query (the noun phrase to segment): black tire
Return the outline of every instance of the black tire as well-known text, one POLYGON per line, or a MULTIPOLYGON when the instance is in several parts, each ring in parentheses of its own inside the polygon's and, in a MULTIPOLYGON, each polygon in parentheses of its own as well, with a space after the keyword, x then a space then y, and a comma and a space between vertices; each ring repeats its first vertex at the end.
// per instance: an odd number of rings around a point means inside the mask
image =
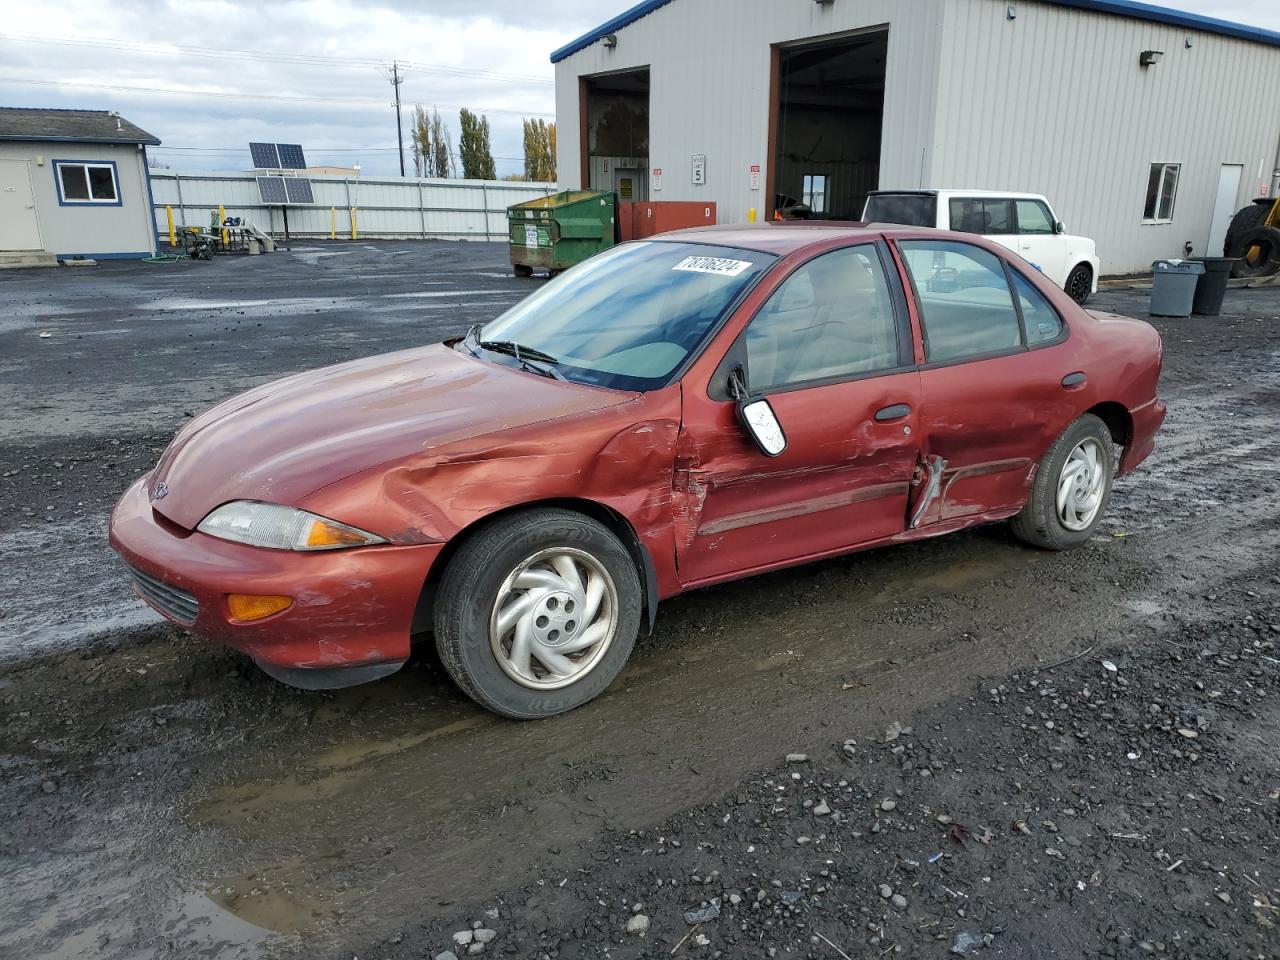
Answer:
POLYGON ((1264 198, 1236 212, 1228 228, 1224 241, 1223 256, 1230 257, 1237 257, 1241 255, 1237 250, 1238 242, 1244 234, 1258 227, 1263 226, 1268 215, 1273 201, 1264 198))
POLYGON ((1088 300, 1092 292, 1093 271, 1088 263, 1080 263, 1075 266, 1068 275, 1064 288, 1065 292, 1079 305, 1083 306, 1088 300))
POLYGON ((1061 434, 1041 461, 1026 504, 1011 522, 1012 533, 1026 543, 1049 550, 1068 550, 1087 541, 1101 520, 1108 504, 1113 482, 1115 457, 1111 434, 1102 420, 1091 414, 1085 414, 1075 421, 1061 434), (1082 530, 1072 530, 1064 524, 1059 516, 1056 500, 1058 482, 1070 454, 1079 444, 1088 439, 1096 440, 1104 456, 1102 463, 1103 481, 1100 503, 1089 525, 1082 530))
POLYGON ((629 551, 607 528, 587 516, 563 509, 535 508, 498 519, 472 536, 451 559, 440 582, 434 613, 435 640, 443 665, 460 688, 482 706, 505 717, 524 720, 549 717, 575 708, 597 697, 611 684, 631 653, 641 622, 642 592, 638 572, 629 551), (526 560, 542 550, 562 547, 591 555, 609 575, 617 595, 617 620, 614 635, 596 665, 573 683, 556 689, 538 689, 516 682, 499 663, 490 641, 490 618, 505 580, 526 560))
POLYGON ((1239 252, 1233 255, 1238 258, 1232 267, 1231 276, 1237 278, 1252 278, 1269 276, 1280 272, 1280 229, 1264 226, 1247 231, 1239 239, 1239 252))
POLYGON ((523 264, 514 264, 513 266, 515 275, 519 277, 531 277, 533 274, 533 269, 531 266, 523 264))

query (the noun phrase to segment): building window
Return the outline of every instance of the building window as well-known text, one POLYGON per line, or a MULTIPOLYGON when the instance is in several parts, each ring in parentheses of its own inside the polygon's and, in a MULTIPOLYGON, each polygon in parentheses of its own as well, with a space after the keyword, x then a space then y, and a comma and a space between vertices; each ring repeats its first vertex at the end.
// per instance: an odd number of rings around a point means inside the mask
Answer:
POLYGON ((59 192, 59 199, 62 204, 89 204, 120 205, 116 167, 113 162, 77 162, 55 161, 54 166, 59 192))
POLYGON ((1181 164, 1173 163, 1153 163, 1150 168, 1143 222, 1161 223, 1172 221, 1175 198, 1181 164))
POLYGON ((826 175, 804 175, 803 180, 803 193, 802 202, 814 213, 826 213, 826 175))

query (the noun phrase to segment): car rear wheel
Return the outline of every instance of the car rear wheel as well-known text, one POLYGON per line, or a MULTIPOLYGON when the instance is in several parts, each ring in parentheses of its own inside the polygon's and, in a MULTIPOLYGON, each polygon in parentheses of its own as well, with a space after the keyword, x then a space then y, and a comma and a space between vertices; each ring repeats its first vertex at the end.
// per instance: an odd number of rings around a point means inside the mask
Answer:
POLYGON ((1087 301, 1092 291, 1092 270, 1090 266, 1082 263, 1075 266, 1068 276, 1064 288, 1065 292, 1078 304, 1083 306, 1087 301))
POLYGON ((557 509, 535 509, 500 519, 466 542, 450 562, 440 584, 434 619, 436 642, 444 666, 461 689, 483 706, 508 718, 525 719, 548 717, 582 705, 606 690, 629 656, 641 623, 641 587, 636 567, 624 545, 603 525, 581 514, 557 509))
POLYGON ((1089 539, 1103 516, 1111 491, 1114 472, 1114 448, 1108 428, 1099 418, 1091 414, 1085 414, 1073 423, 1055 442, 1040 464, 1026 506, 1012 521, 1012 530, 1019 539, 1042 548, 1056 550, 1070 549, 1089 539))

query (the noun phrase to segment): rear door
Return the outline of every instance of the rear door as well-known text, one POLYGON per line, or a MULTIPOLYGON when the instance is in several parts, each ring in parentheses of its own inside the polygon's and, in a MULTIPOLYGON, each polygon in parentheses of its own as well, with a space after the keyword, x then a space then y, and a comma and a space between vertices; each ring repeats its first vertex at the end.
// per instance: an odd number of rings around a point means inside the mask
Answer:
POLYGON ((676 462, 678 565, 685 586, 836 552, 904 530, 910 484, 916 465, 921 382, 914 366, 905 297, 884 243, 860 244, 823 253, 798 266, 772 293, 732 344, 708 386, 685 382, 683 421, 676 462), (773 459, 758 451, 737 422, 736 406, 724 388, 730 369, 742 367, 751 394, 768 398, 788 439, 787 450, 773 459))
POLYGON ((1033 469, 1055 439, 1076 415, 1077 398, 1062 377, 1074 370, 1074 346, 1068 342, 1068 329, 1055 309, 1014 264, 975 244, 939 239, 898 240, 897 244, 908 274, 920 321, 925 361, 921 367, 922 454, 941 479, 917 521, 921 526, 983 515, 1007 515, 1022 505, 1033 469))

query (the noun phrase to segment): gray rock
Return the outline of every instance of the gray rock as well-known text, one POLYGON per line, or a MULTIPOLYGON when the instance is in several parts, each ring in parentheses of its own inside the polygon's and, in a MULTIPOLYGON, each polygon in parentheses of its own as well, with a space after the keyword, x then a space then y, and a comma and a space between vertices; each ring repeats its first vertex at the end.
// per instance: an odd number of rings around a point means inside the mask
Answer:
POLYGON ((433 960, 458 960, 456 954, 451 951, 444 951, 434 956, 433 960))
POLYGON ((887 799, 880 802, 880 809, 886 812, 893 811, 897 805, 895 800, 887 799))
POLYGON ((478 942, 474 942, 468 946, 467 951, 468 955, 479 955, 485 951, 485 945, 478 942))
POLYGON ((629 933, 638 935, 642 937, 646 935, 650 927, 650 920, 648 916, 644 914, 635 914, 627 921, 626 930, 629 933))
POLYGON ((454 933, 452 938, 455 944, 459 946, 466 946, 472 943, 474 938, 474 934, 472 930, 465 930, 454 933))
POLYGON ((878 889, 879 895, 884 899, 889 899, 893 894, 893 888, 888 884, 881 884, 878 889))
POLYGON ((1216 895, 1218 899, 1222 901, 1225 904, 1230 904, 1232 901, 1229 893, 1225 891, 1219 891, 1216 895))
POLYGON ((494 940, 497 936, 497 932, 491 929, 483 927, 474 931, 474 938, 478 943, 486 944, 494 940))
POLYGON ((786 755, 786 761, 789 763, 800 763, 807 762, 808 758, 807 754, 801 753, 791 753, 786 755))
POLYGON ((818 802, 812 809, 813 814, 817 816, 826 816, 831 813, 831 809, 825 800, 823 800, 818 802))
POLYGON ((42 790, 47 794, 55 793, 58 789, 57 783, 51 780, 44 780, 41 786, 42 790))
POLYGON ((890 899, 894 907, 900 910, 906 909, 907 905, 907 899, 902 895, 895 892, 890 899))

